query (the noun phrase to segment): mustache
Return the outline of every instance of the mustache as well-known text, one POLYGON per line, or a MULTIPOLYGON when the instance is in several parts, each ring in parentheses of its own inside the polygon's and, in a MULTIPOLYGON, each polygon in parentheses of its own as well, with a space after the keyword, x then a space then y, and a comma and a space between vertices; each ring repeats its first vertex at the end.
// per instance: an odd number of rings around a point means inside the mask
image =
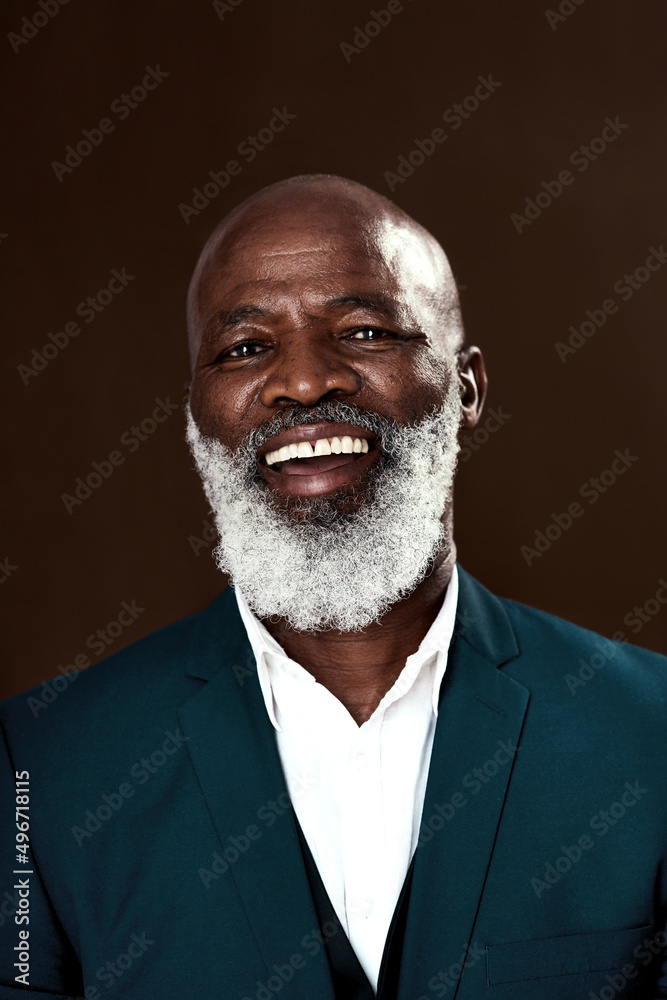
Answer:
POLYGON ((354 403, 331 400, 307 407, 297 404, 284 410, 259 427, 252 430, 239 450, 252 455, 268 440, 277 434, 295 427, 323 422, 330 423, 352 424, 375 434, 380 439, 382 450, 388 455, 392 455, 395 449, 397 436, 404 427, 398 421, 383 416, 375 412, 363 410, 354 403))

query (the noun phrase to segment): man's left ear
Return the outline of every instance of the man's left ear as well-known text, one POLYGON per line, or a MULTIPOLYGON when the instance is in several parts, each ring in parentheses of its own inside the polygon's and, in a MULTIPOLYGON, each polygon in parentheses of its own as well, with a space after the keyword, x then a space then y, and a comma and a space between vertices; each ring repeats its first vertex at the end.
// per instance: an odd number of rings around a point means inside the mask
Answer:
POLYGON ((480 349, 475 346, 467 346, 460 349, 457 353, 457 364, 459 379, 461 386, 461 404, 463 413, 462 426, 468 428, 474 427, 479 421, 487 391, 488 383, 483 357, 480 349))

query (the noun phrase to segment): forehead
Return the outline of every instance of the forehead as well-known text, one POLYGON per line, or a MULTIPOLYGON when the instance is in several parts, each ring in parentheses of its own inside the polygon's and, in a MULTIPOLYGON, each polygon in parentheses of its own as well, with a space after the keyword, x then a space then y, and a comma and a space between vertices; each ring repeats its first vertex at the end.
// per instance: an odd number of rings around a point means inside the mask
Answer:
POLYGON ((265 210, 238 221, 223 233, 202 266, 197 289, 197 306, 201 327, 217 309, 239 303, 243 299, 261 297, 267 305, 297 298, 305 309, 320 298, 365 291, 381 292, 393 298, 401 308, 414 316, 432 311, 442 293, 442 273, 434 248, 407 224, 384 217, 362 217, 350 207, 345 211, 314 207, 308 211, 290 212, 265 210))

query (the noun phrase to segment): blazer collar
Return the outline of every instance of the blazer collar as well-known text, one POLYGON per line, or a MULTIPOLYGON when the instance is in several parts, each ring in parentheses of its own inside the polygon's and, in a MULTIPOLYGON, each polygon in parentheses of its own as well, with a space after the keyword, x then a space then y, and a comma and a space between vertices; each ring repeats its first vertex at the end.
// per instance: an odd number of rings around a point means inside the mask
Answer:
POLYGON ((244 625, 240 616, 233 588, 229 586, 205 609, 194 617, 193 630, 185 666, 188 675, 204 680, 210 680, 223 667, 233 670, 236 663, 237 673, 254 667, 254 660, 244 625), (249 655, 251 663, 247 663, 249 655))
POLYGON ((499 667, 518 656, 520 652, 516 635, 502 602, 469 574, 459 566, 459 594, 455 630, 455 635, 461 637, 488 661, 499 667))
MULTIPOLYGON (((194 628, 186 664, 186 673, 207 681, 224 666, 236 665, 237 672, 254 669, 255 662, 233 589, 230 585, 203 611, 194 617, 194 628)), ((500 666, 519 655, 519 647, 514 631, 501 601, 458 565, 459 591, 454 635, 462 638, 486 659, 500 666)))

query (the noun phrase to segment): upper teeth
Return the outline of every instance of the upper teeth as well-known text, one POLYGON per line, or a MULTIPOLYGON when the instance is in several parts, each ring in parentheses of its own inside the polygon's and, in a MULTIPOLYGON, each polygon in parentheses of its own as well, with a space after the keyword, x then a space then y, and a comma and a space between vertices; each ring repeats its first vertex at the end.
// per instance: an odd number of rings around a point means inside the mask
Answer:
POLYGON ((295 458, 306 458, 334 454, 366 453, 369 449, 368 440, 349 436, 339 437, 335 436, 330 438, 324 438, 311 442, 304 441, 287 445, 266 454, 265 459, 267 465, 285 461, 295 458))

